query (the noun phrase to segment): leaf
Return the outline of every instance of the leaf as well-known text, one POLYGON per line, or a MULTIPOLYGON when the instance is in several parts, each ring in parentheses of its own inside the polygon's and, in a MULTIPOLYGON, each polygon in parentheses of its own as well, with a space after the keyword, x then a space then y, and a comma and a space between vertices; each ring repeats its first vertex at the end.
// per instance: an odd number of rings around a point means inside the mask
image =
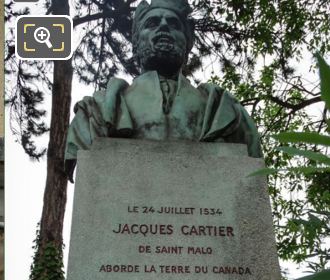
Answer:
POLYGON ((310 223, 312 224, 314 228, 317 227, 321 227, 323 223, 321 219, 320 219, 316 216, 310 213, 308 213, 310 223))
POLYGON ((330 211, 320 210, 322 211, 318 210, 320 211, 310 210, 310 212, 320 215, 325 215, 330 217, 330 211))
POLYGON ((311 167, 307 166, 309 167, 294 167, 280 170, 283 171, 285 171, 297 173, 309 174, 314 173, 326 172, 330 172, 330 167, 326 167, 322 168, 318 167, 311 167))
POLYGON ((275 174, 279 172, 285 172, 300 173, 307 174, 325 172, 330 172, 330 166, 328 167, 312 167, 306 166, 308 167, 294 167, 281 169, 269 168, 263 168, 251 173, 247 175, 247 177, 260 176, 270 175, 275 174))
POLYGON ((286 142, 291 142, 293 143, 298 142, 302 142, 306 143, 319 145, 330 146, 330 137, 325 135, 322 135, 316 132, 284 132, 277 135, 271 136, 275 139, 281 142, 288 143, 286 142))
POLYGON ((306 276, 295 280, 329 280, 330 278, 330 270, 328 269, 326 270, 325 270, 321 272, 317 273, 313 275, 307 276, 306 276))
POLYGON ((309 159, 322 163, 326 164, 330 166, 330 158, 325 155, 321 153, 305 150, 299 149, 292 147, 285 146, 277 148, 276 149, 276 150, 285 152, 286 153, 290 155, 294 155, 303 156, 309 159))
POLYGON ((309 224, 309 221, 307 221, 303 219, 291 219, 290 221, 297 225, 305 225, 309 224))
POLYGON ((330 110, 330 67, 325 61, 319 54, 316 54, 317 59, 318 61, 319 69, 321 84, 321 97, 325 102, 328 109, 330 110))
POLYGON ((279 169, 269 168, 263 168, 261 169, 260 169, 254 172, 249 174, 247 177, 258 176, 262 176, 274 174, 280 171, 279 169))

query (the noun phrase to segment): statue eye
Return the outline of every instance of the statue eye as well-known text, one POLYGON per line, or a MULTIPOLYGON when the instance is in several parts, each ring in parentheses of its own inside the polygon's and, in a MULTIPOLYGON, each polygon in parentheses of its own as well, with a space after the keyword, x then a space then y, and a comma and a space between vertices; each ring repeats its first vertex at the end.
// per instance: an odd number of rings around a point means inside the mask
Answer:
POLYGON ((157 27, 159 25, 160 21, 160 19, 155 17, 153 18, 151 18, 146 21, 145 26, 146 28, 150 28, 157 27))
POLYGON ((181 24, 179 20, 175 18, 168 18, 167 21, 169 26, 175 29, 179 29, 177 30, 181 29, 181 24))

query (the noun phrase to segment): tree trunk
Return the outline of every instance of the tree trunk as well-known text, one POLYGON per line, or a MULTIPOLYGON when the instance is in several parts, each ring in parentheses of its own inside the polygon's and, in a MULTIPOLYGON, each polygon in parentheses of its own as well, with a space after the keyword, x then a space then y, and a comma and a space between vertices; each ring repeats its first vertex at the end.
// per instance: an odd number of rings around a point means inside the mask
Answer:
POLYGON ((64 172, 64 157, 66 142, 66 135, 69 124, 71 99, 72 69, 71 60, 66 61, 54 61, 54 75, 52 95, 52 107, 50 133, 50 137, 47 156, 47 176, 42 216, 40 228, 40 235, 42 239, 42 245, 46 242, 53 241, 58 245, 62 244, 62 235, 63 223, 66 201, 67 178, 64 172))
MULTIPOLYGON (((73 72, 71 58, 70 60, 54 61, 51 119, 50 132, 47 159, 47 174, 46 185, 44 193, 44 201, 39 235, 37 238, 37 249, 30 278, 34 280, 49 279, 63 279, 62 263, 63 264, 62 258, 63 240, 62 235, 67 193, 67 177, 64 172, 64 158, 66 143, 67 130, 69 125, 71 98, 71 93, 73 72), (56 265, 50 265, 55 261, 56 265)), ((53 0, 49 11, 53 14, 58 15, 69 15, 69 5, 68 0, 53 0)))

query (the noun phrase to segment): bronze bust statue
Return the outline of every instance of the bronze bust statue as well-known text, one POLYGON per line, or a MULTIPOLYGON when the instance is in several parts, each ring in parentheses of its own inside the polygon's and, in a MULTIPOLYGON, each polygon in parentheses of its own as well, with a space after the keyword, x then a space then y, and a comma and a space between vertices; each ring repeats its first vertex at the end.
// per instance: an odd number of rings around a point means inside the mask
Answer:
POLYGON ((95 92, 93 97, 86 97, 75 105, 75 117, 70 126, 68 134, 66 156, 69 176, 71 180, 78 149, 89 149, 95 137, 111 137, 138 138, 158 140, 175 140, 208 141, 239 143, 247 143, 249 155, 253 157, 262 157, 258 133, 252 120, 244 108, 226 91, 213 84, 201 84, 196 88, 182 75, 181 70, 186 63, 194 41, 194 29, 193 20, 190 16, 191 9, 186 0, 152 0, 150 5, 145 0, 139 4, 135 13, 133 21, 133 51, 141 70, 141 75, 134 79, 132 85, 121 79, 113 78, 109 81, 106 90, 95 92))

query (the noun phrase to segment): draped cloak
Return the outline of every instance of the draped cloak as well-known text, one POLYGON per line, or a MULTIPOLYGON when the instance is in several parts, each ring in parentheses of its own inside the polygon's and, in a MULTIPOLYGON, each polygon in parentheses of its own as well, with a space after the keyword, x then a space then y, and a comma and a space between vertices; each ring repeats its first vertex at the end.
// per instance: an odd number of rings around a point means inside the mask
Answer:
POLYGON ((95 92, 93 97, 85 97, 74 106, 75 116, 68 130, 66 153, 65 157, 68 175, 71 180, 78 150, 88 150, 96 137, 112 137, 135 138, 157 140, 178 140, 240 143, 247 144, 249 157, 262 157, 259 136, 253 121, 246 111, 234 97, 216 85, 210 84, 202 84, 195 89, 181 73, 178 79, 170 109, 164 113, 164 95, 160 84, 160 80, 156 71, 150 71, 141 75, 130 85, 124 80, 116 78, 110 80, 105 90, 95 92))

